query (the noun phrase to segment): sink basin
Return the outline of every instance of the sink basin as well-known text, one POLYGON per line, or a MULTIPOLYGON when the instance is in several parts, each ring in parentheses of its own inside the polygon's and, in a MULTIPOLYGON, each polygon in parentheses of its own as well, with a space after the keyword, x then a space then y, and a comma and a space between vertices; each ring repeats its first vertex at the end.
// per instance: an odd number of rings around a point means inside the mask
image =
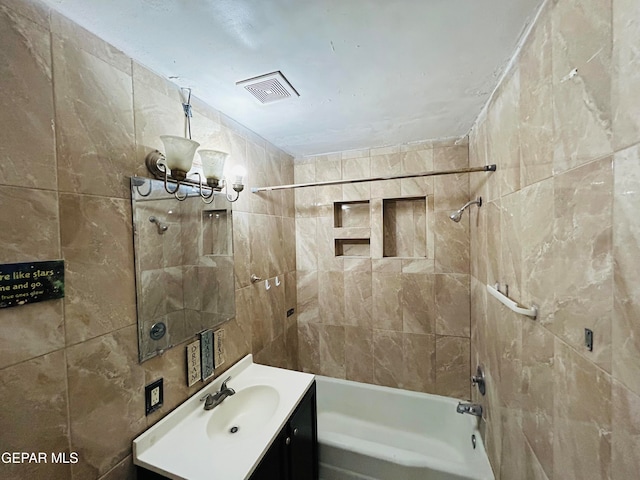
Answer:
POLYGON ((248 354, 133 441, 133 458, 134 464, 173 480, 248 479, 314 381, 313 375, 253 363, 253 356, 248 354), (205 410, 201 399, 206 394, 216 394, 226 377, 231 377, 227 385, 237 392, 210 410, 205 410))
POLYGON ((228 397, 219 405, 212 410, 212 414, 207 426, 207 433, 210 439, 215 440, 220 436, 227 437, 231 440, 239 440, 256 432, 269 423, 279 404, 280 396, 276 389, 267 385, 253 385, 245 388, 228 397))

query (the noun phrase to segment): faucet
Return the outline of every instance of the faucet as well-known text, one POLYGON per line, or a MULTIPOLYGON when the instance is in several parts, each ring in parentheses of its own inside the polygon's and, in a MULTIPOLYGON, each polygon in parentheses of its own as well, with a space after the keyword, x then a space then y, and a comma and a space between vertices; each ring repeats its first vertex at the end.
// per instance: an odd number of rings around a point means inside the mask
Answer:
POLYGON ((219 391, 214 394, 208 393, 199 400, 205 402, 204 407, 205 410, 210 410, 214 408, 224 401, 227 397, 235 394, 236 392, 231 388, 227 387, 227 382, 231 379, 231 375, 223 381, 219 391))
POLYGON ((477 404, 465 403, 459 402, 456 409, 457 413, 463 414, 465 413, 480 417, 482 417, 483 409, 481 405, 477 404))

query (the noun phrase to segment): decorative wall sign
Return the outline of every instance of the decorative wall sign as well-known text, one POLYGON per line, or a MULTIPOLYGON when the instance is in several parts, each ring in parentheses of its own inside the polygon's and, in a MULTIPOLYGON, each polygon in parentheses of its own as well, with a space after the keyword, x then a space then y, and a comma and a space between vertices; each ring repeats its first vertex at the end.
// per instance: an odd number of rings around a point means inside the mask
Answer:
POLYGON ((201 351, 202 380, 205 381, 214 375, 214 355, 213 334, 213 330, 206 330, 200 333, 201 351))
POLYGON ((195 340, 195 341, 187 345, 187 383, 189 387, 201 380, 200 345, 200 340, 195 340))
POLYGON ((0 308, 4 308, 34 303, 64 297, 64 260, 32 262, 6 264, 0 264, 0 308))

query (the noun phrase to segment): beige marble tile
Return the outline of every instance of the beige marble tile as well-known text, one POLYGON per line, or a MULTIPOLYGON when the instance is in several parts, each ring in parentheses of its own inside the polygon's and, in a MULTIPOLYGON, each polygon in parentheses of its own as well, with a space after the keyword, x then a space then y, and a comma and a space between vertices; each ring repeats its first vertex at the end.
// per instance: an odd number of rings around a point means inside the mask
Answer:
POLYGON ((502 446, 500 468, 500 479, 506 479, 519 478, 525 469, 525 439, 522 434, 520 412, 518 409, 505 408, 501 410, 502 430, 502 446))
POLYGON ((519 108, 519 124, 521 151, 521 159, 520 182, 522 187, 533 184, 552 175, 553 167, 553 151, 554 129, 552 80, 552 57, 551 21, 549 14, 543 14, 539 19, 524 47, 518 65, 520 73, 519 108))
MULTIPOLYGON (((498 165, 497 173, 499 185, 499 190, 501 197, 520 189, 520 157, 521 153, 519 121, 520 115, 519 111, 520 89, 520 71, 516 68, 503 79, 499 88, 500 94, 492 100, 492 104, 488 114, 488 133, 490 157, 490 162, 498 165)), ((496 197, 490 194, 490 200, 496 197)))
POLYGON ((640 218, 637 212, 637 208, 640 197, 640 148, 636 146, 615 154, 614 162, 614 201, 613 214, 614 218, 613 233, 614 281, 614 310, 612 328, 612 343, 613 365, 612 370, 614 377, 640 396, 640 379, 638 373, 640 369, 640 307, 640 279, 636 268, 640 261, 640 218))
POLYGON ((137 334, 135 325, 114 332, 74 346, 67 349, 67 365, 71 435, 71 443, 81 459, 79 463, 72 466, 74 478, 94 478, 106 473, 131 452, 131 440, 146 428, 146 419, 144 413, 144 395, 145 375, 137 360, 137 334))
MULTIPOLYGON (((252 183, 256 186, 266 186, 279 184, 278 180, 271 174, 271 168, 267 159, 267 154, 265 148, 252 142, 247 142, 246 153, 247 170, 251 172, 252 183)), ((251 210, 253 214, 274 215, 281 213, 279 210, 280 195, 280 191, 273 191, 269 192, 262 192, 250 195, 251 210)))
MULTIPOLYGON (((3 407, 0 413, 0 422, 4 427, 2 444, 3 451, 12 452, 46 452, 49 458, 50 452, 62 452, 69 453, 68 401, 66 387, 66 376, 65 355, 63 351, 59 351, 0 370, 0 394, 3 400, 3 407)), ((26 479, 30 478, 67 479, 71 477, 70 464, 34 463, 26 464, 3 464, 0 471, 4 478, 26 479)))
POLYGON ((635 47, 640 41, 640 24, 638 20, 640 16, 640 6, 636 0, 612 0, 613 12, 612 93, 613 138, 615 148, 619 149, 640 141, 640 114, 635 106, 638 102, 637 93, 640 88, 640 52, 635 47))
POLYGON ((502 250, 501 235, 501 201, 495 201, 482 206, 482 214, 486 219, 486 225, 485 230, 486 236, 485 240, 486 250, 486 276, 487 284, 493 285, 501 281, 501 270, 500 272, 502 250))
MULTIPOLYGON (((371 156, 370 161, 370 177, 381 177, 392 176, 400 174, 402 170, 402 155, 395 148, 387 153, 377 153, 371 156)), ((388 180, 371 182, 371 194, 372 198, 391 198, 400 196, 401 192, 401 181, 399 180, 388 180)), ((386 150, 378 149, 381 152, 386 150)))
MULTIPOLYGON (((360 158, 342 158, 342 179, 349 180, 367 178, 371 177, 371 161, 368 156, 360 158)), ((342 196, 343 200, 357 200, 371 198, 371 182, 364 182, 360 183, 344 184, 342 187, 342 196)))
POLYGON ((612 411, 611 458, 611 480, 623 480, 632 478, 637 475, 640 468, 640 397, 626 388, 621 384, 614 380, 612 384, 612 411))
POLYGON ((3 334, 0 338, 0 369, 4 367, 46 354, 64 347, 65 343, 63 309, 63 300, 60 299, 0 310, 0 324, 3 334))
POLYGON ((2 0, 0 3, 3 9, 9 9, 16 13, 21 15, 44 28, 48 30, 51 10, 51 7, 42 0, 24 0, 20 1, 8 0, 2 0))
POLYGON ((546 329, 536 322, 524 321, 522 328, 522 370, 521 374, 522 384, 522 431, 540 466, 547 476, 553 477, 553 448, 554 428, 553 421, 554 389, 553 378, 554 356, 554 336, 546 329))
POLYGON ((315 240, 317 252, 317 264, 320 271, 344 271, 344 257, 336 257, 336 252, 335 239, 337 236, 334 230, 334 219, 331 217, 320 217, 316 219, 317 225, 315 240))
POLYGON ((61 40, 54 35, 52 48, 54 68, 54 90, 56 101, 56 135, 59 190, 67 192, 105 195, 126 198, 130 196, 130 185, 128 176, 134 174, 138 163, 135 150, 132 78, 130 71, 126 73, 80 48, 74 39, 61 40))
POLYGON ((435 276, 435 332, 439 335, 446 335, 464 337, 470 337, 470 294, 469 275, 449 274, 439 274, 435 276))
POLYGON ((344 326, 345 342, 345 367, 346 379, 360 382, 373 383, 373 367, 374 363, 373 354, 373 330, 368 328, 349 326, 344 326))
MULTIPOLYGON (((402 149, 404 150, 401 154, 401 162, 402 174, 414 174, 432 171, 434 170, 434 150, 429 146, 417 146, 414 150, 413 148, 402 149)), ((415 177, 401 180, 401 196, 421 196, 433 194, 434 190, 433 177, 415 177)))
POLYGON ((320 373, 331 377, 342 378, 346 378, 345 355, 345 327, 337 325, 319 325, 319 346, 320 368, 320 373))
POLYGON ((233 239, 234 261, 235 283, 237 288, 243 288, 250 285, 251 267, 250 217, 249 213, 234 211, 232 215, 233 221, 233 239))
POLYGON ((373 307, 372 323, 374 328, 385 330, 402 331, 403 327, 402 314, 403 314, 402 299, 403 295, 402 286, 402 275, 399 273, 375 272, 372 275, 372 285, 373 307))
POLYGON ((335 325, 342 325, 345 321, 345 297, 344 272, 318 272, 318 300, 319 314, 321 323, 335 325))
POLYGON ((65 325, 67 346, 136 323, 136 307, 131 217, 130 205, 127 200, 64 194, 60 196, 60 226, 62 250, 65 261, 65 325))
POLYGON ((350 271, 345 271, 344 274, 344 316, 343 325, 354 325, 368 328, 372 327, 373 306, 372 285, 372 276, 370 272, 350 271))
POLYGON ((46 21, 45 28, 29 20, 17 13, 13 9, 22 14, 33 13, 28 17, 44 20, 47 14, 41 11, 46 8, 36 2, 8 2, 7 6, 0 6, 0 42, 3 46, 0 56, 0 62, 3 66, 3 87, 0 93, 0 109, 11 114, 3 115, 0 124, 0 156, 3 160, 0 166, 0 183, 4 185, 15 185, 47 189, 55 189, 57 185, 54 134, 52 127, 54 116, 50 39, 46 21), (30 133, 27 139, 24 132, 30 133))
POLYGON ((409 390, 431 393, 436 392, 436 352, 435 335, 428 335, 405 333, 402 338, 403 358, 403 374, 402 387, 409 390))
POLYGON ((402 296, 402 306, 403 332, 408 333, 414 333, 429 334, 434 333, 435 329, 435 276, 423 274, 402 274, 401 280, 402 296))
POLYGON ((307 271, 318 270, 318 264, 317 251, 318 247, 317 242, 317 218, 306 218, 296 217, 296 264, 298 270, 307 271))
POLYGON ((315 181, 323 181, 340 180, 342 177, 342 158, 340 154, 323 155, 315 157, 316 167, 315 181))
POLYGON ((319 324, 305 323, 298 326, 298 365, 301 371, 305 372, 318 374, 320 372, 319 337, 319 324))
POLYGON ((555 3, 551 16, 554 123, 555 127, 554 173, 558 173, 592 160, 612 153, 611 110, 611 87, 612 13, 611 0, 582 1, 568 0, 555 3), (577 69, 577 75, 569 77, 573 69, 577 69))
POLYGON ((320 318, 318 296, 318 272, 314 271, 305 271, 297 270, 296 275, 297 315, 299 324, 310 323, 320 323, 320 318))
POLYGON ((487 255, 488 251, 487 240, 487 227, 488 217, 487 212, 488 208, 480 208, 469 211, 470 219, 469 245, 470 265, 470 274, 482 282, 487 284, 487 270, 488 260, 487 255))
POLYGON ((4 225, 12 225, 12 228, 4 228, 0 234, 0 242, 3 246, 0 261, 8 263, 42 260, 51 260, 60 258, 59 222, 58 215, 58 199, 55 193, 46 191, 14 187, 1 186, 0 191, 0 221, 4 225))
POLYGON ((522 257, 522 284, 521 301, 525 306, 536 305, 540 311, 537 320, 545 325, 553 320, 555 300, 555 285, 552 280, 554 273, 554 224, 553 219, 554 203, 554 181, 550 178, 527 187, 520 192, 520 222, 519 241, 522 257))
MULTIPOLYGON (((470 134, 469 155, 469 167, 477 167, 495 163, 489 156, 488 147, 487 128, 488 126, 486 110, 482 110, 470 134)), ((469 178, 470 196, 474 197, 483 196, 483 201, 488 202, 494 199, 497 194, 492 198, 488 194, 489 190, 497 181, 497 171, 488 173, 478 173, 470 174, 469 178)))
POLYGON ((452 221, 449 217, 450 212, 435 212, 434 217, 435 261, 436 273, 469 273, 469 221, 468 212, 465 212, 462 220, 458 223, 452 221))
MULTIPOLYGON (((500 264, 499 268, 501 285, 508 285, 509 297, 520 302, 523 294, 522 285, 522 246, 521 233, 522 227, 521 202, 521 197, 520 192, 516 192, 509 195, 503 196, 500 203, 501 210, 500 214, 501 250, 500 264)), ((522 207, 527 208, 528 204, 522 207)))
POLYGON ((555 271, 554 280, 557 303, 553 321, 549 328, 577 350, 607 371, 611 372, 611 335, 613 308, 613 261, 612 228, 613 180, 611 157, 588 164, 576 169, 554 177, 555 203, 555 219, 554 232, 556 239, 554 258, 555 271), (593 330, 595 338, 593 353, 586 351, 584 345, 584 327, 593 330))
POLYGON ((144 381, 145 385, 153 382, 163 377, 163 405, 160 409, 146 417, 146 422, 149 427, 154 424, 165 416, 192 394, 204 385, 199 382, 191 388, 187 387, 186 345, 180 345, 166 351, 161 355, 155 357, 143 363, 142 367, 144 370, 144 381))
POLYGON ((403 380, 404 373, 403 366, 403 334, 399 332, 393 332, 373 329, 373 381, 375 384, 392 387, 401 387, 403 380))
POLYGON ((278 268, 280 260, 284 254, 279 228, 282 224, 280 218, 268 215, 251 215, 249 225, 249 236, 251 252, 251 272, 264 279, 272 277, 283 272, 283 267, 278 268))
POLYGON ((435 393, 446 396, 463 399, 470 399, 470 380, 469 376, 470 368, 469 364, 470 360, 470 340, 466 338, 443 336, 438 335, 435 340, 435 393))
POLYGON ((524 478, 527 480, 549 480, 549 478, 544 470, 541 465, 531 447, 527 442, 525 442, 524 461, 524 478))
POLYGON ((554 370, 553 374, 554 384, 554 406, 553 477, 571 479, 591 479, 610 478, 611 462, 611 378, 592 363, 578 355, 560 339, 555 338, 554 370))
POLYGON ((100 480, 136 480, 136 469, 133 463, 132 455, 130 455, 120 462, 106 474, 98 479, 100 480))
MULTIPOLYGON (((435 211, 448 210, 456 210, 466 203, 469 199, 469 178, 470 174, 458 174, 456 175, 448 175, 433 177, 434 189, 435 211)), ((466 168, 469 166, 469 154, 468 145, 461 145, 452 147, 438 148, 434 148, 434 170, 448 170, 466 168)))
POLYGON ((73 21, 52 9, 50 21, 51 29, 51 33, 64 42, 72 43, 93 56, 113 66, 126 74, 130 75, 132 67, 130 58, 122 52, 73 21))

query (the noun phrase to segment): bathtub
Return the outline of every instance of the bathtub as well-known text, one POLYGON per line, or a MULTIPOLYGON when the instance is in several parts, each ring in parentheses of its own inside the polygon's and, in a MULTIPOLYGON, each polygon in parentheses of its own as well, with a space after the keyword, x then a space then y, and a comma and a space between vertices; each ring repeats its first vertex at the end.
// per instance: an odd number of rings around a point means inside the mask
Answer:
POLYGON ((320 376, 316 376, 317 390, 317 412, 320 470, 320 480, 495 480, 477 426, 477 417, 456 412, 457 400, 450 398, 320 376), (474 450, 472 434, 476 445, 474 450))

